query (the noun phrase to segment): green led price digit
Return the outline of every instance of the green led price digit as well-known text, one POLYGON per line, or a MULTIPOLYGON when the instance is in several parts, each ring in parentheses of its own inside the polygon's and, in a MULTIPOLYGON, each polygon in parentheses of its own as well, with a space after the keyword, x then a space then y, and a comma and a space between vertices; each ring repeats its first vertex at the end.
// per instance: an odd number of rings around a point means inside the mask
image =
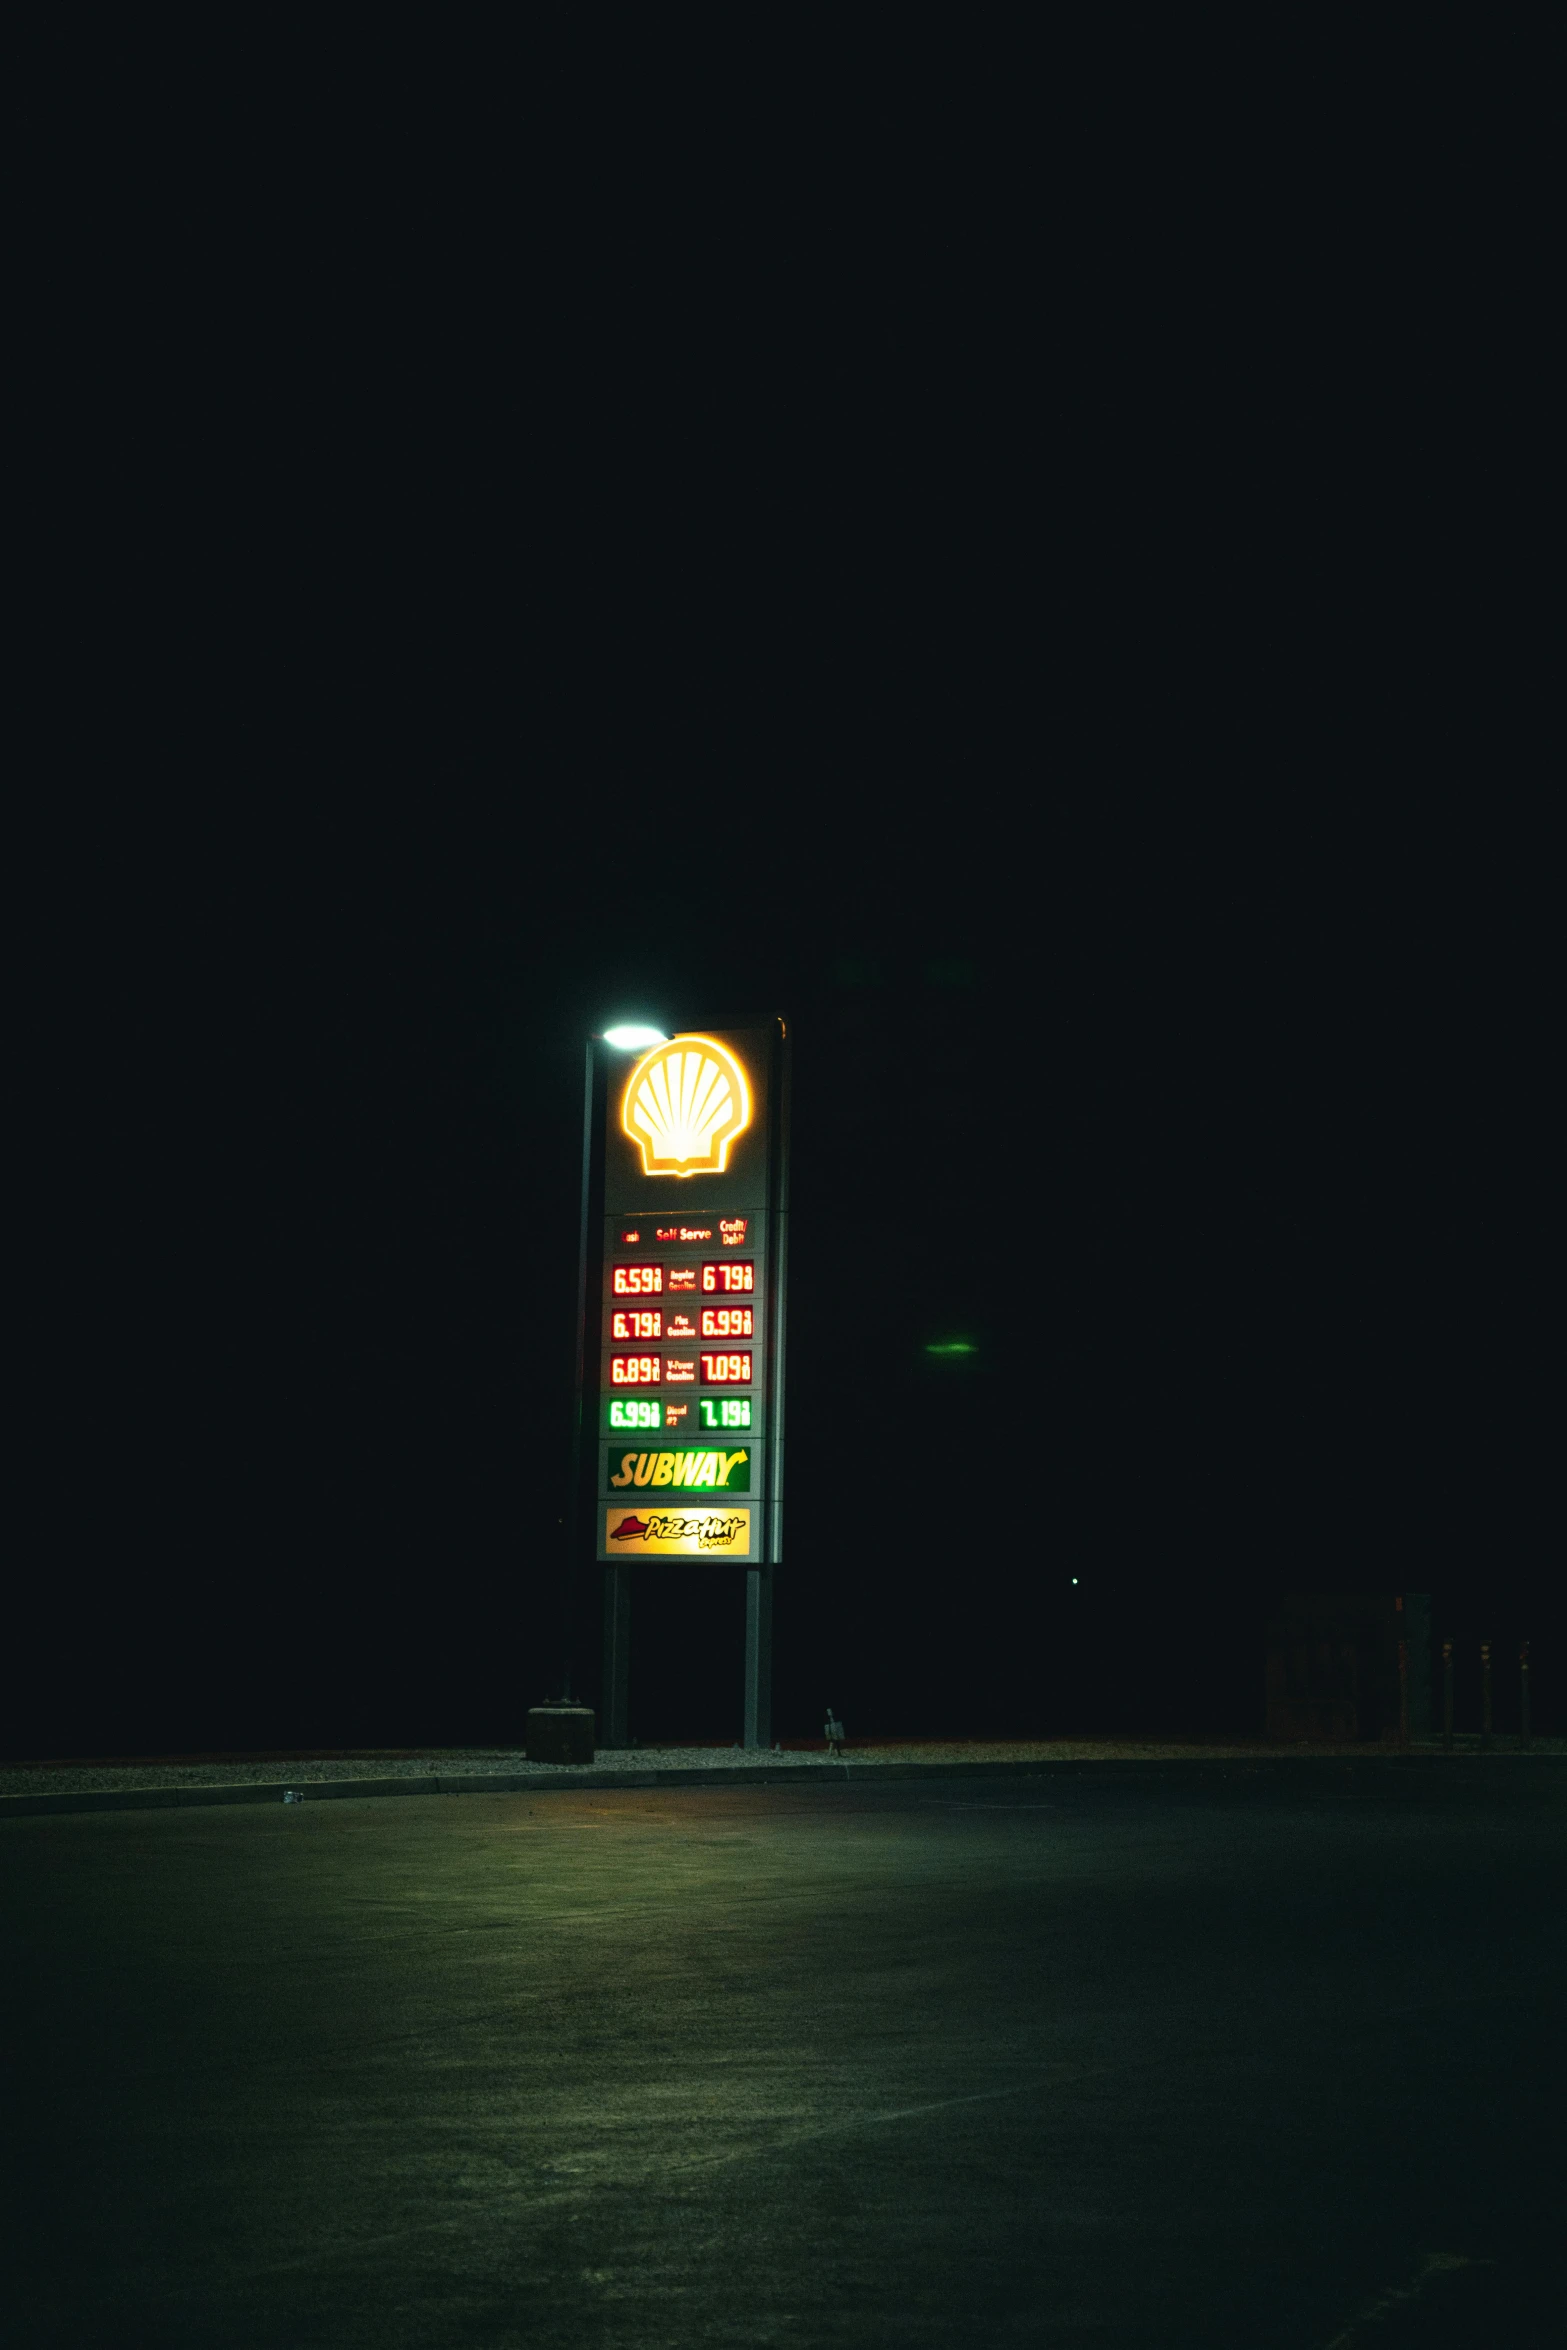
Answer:
POLYGON ((700 1423, 703 1429, 749 1429, 752 1425, 752 1400, 748 1397, 701 1397, 699 1401, 700 1423))

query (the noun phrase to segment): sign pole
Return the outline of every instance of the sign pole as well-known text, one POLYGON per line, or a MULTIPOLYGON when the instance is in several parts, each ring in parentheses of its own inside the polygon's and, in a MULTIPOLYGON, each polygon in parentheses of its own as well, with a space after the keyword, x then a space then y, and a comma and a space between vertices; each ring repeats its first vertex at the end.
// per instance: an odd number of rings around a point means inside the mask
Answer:
POLYGON ((767 1434, 763 1564, 747 1572, 743 1742, 748 1750, 772 1746, 772 1636, 774 1572, 782 1557, 787 1250, 789 1198, 790 1049, 786 1022, 782 1022, 775 1054, 777 1105, 773 1122, 770 1180, 771 1213, 767 1273, 770 1421, 767 1434))
POLYGON ((773 1567, 769 1564, 747 1570, 744 1707, 744 1748, 765 1749, 772 1745, 771 1701, 772 1655, 773 1567))
POLYGON ((631 1599, 631 1570, 629 1564, 613 1563, 605 1566, 603 1580, 603 1661, 599 1743, 605 1749, 620 1750, 629 1746, 629 1678, 631 1599))
POLYGON ((562 1614, 562 1703, 571 1704, 576 1559, 579 1536, 585 1374, 590 1185, 594 1119, 595 1037, 589 1036, 585 1048, 574 1393, 570 1454, 570 1481, 564 1518, 565 1550, 562 1614))

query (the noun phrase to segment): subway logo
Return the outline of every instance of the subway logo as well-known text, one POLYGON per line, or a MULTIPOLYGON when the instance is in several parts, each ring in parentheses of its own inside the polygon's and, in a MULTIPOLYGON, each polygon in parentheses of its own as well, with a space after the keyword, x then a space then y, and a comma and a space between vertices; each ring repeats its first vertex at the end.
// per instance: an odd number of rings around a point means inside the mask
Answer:
POLYGON ((691 1450, 623 1453, 616 1468, 612 1465, 608 1481, 611 1489, 654 1487, 750 1491, 751 1447, 734 1450, 691 1450))

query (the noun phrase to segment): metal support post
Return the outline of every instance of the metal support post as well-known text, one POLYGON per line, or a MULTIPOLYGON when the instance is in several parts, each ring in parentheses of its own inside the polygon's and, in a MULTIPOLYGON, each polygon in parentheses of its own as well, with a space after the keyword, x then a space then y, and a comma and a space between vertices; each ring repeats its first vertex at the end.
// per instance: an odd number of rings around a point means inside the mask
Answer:
POLYGON ((571 1426, 569 1482, 563 1519, 564 1543, 561 1626, 561 1691, 563 1703, 572 1702, 575 1584, 578 1544, 580 1540, 580 1492, 583 1452, 583 1409, 586 1360, 586 1309, 596 1040, 590 1037, 585 1047, 573 1416, 571 1426))
POLYGON ((1531 1698, 1529 1653, 1530 1643, 1526 1638, 1522 1643, 1520 1651, 1521 1700, 1521 1748, 1526 1751, 1531 1747, 1531 1698))
POLYGON ((605 1567, 603 1583, 603 1666, 598 1745, 616 1751, 629 1746, 629 1663, 631 1616, 631 1572, 628 1564, 612 1564, 605 1567))
POLYGON ((1400 1752, 1408 1752, 1410 1743, 1409 1702, 1408 1645, 1407 1640, 1400 1637, 1398 1644, 1399 1712, 1398 1723, 1398 1740, 1400 1752))
POLYGON ((1493 1716, 1492 1711, 1491 1646, 1489 1641, 1480 1643, 1482 1692, 1482 1717, 1481 1744, 1483 1750, 1488 1750, 1492 1744, 1493 1716))
POLYGON ((772 1654, 773 1570, 770 1565, 747 1570, 744 1705, 744 1745, 748 1750, 772 1746, 772 1654))
POLYGON ((1442 1644, 1443 1708, 1443 1751, 1450 1755, 1454 1747, 1454 1693, 1453 1640, 1445 1639, 1442 1644))
POLYGON ((772 1746, 772 1642, 774 1575, 782 1557, 783 1531, 787 1263, 788 1259, 791 1056, 786 1025, 780 1020, 773 1061, 775 1098, 770 1196, 772 1206, 768 1280, 770 1319, 769 1427, 761 1564, 747 1571, 743 1738, 747 1750, 772 1746))

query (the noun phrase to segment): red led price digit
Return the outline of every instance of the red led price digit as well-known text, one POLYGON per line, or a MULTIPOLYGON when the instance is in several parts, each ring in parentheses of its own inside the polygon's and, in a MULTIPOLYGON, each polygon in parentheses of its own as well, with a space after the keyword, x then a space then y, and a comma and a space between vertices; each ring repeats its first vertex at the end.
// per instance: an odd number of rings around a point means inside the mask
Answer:
POLYGON ((753 1309, 749 1307, 724 1307, 703 1309, 701 1335, 711 1338, 729 1338, 753 1335, 753 1309))
POLYGON ((731 1261, 726 1263, 704 1263, 701 1268, 701 1288, 708 1293, 722 1293, 753 1292, 755 1288, 754 1261, 737 1262, 731 1261))

